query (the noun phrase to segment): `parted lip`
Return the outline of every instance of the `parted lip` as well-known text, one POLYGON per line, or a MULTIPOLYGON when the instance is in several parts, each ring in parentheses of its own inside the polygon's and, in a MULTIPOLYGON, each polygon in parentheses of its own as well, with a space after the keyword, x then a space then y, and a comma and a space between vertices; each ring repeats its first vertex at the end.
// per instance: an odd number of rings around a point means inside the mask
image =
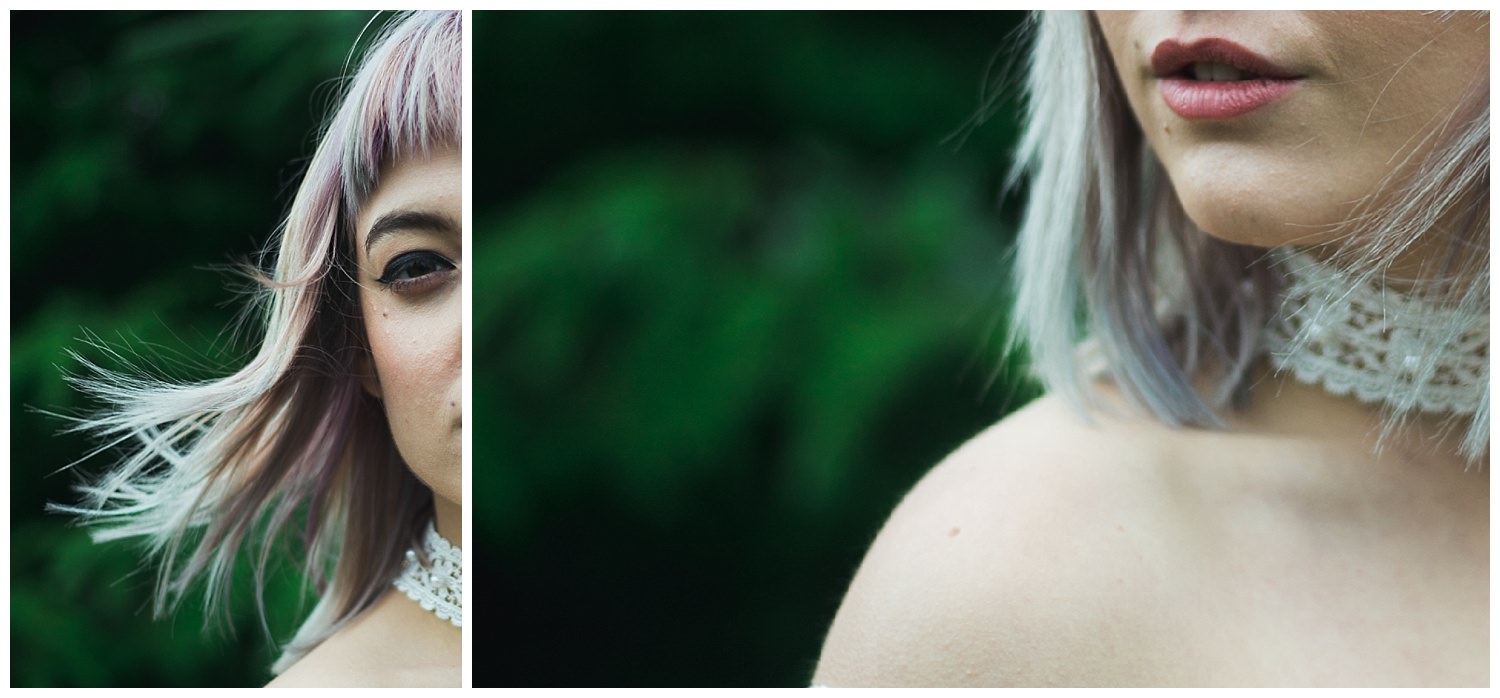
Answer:
POLYGON ((1167 39, 1158 44, 1151 56, 1151 67, 1157 78, 1181 77, 1191 64, 1209 62, 1225 64, 1242 71, 1253 74, 1254 78, 1265 79, 1296 79, 1304 76, 1276 64, 1262 56, 1232 41, 1219 38, 1205 38, 1186 43, 1173 39, 1167 39))

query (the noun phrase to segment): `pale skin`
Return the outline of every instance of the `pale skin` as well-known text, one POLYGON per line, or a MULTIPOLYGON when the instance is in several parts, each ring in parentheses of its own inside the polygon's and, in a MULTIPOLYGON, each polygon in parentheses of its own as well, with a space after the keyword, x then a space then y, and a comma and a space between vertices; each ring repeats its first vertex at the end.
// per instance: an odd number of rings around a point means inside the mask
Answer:
MULTIPOLYGON (((1207 232, 1230 241, 1259 246, 1332 242, 1363 197, 1377 193, 1382 183, 1400 164, 1418 161, 1432 151, 1436 136, 1453 127, 1454 106, 1488 73, 1488 16, 1470 12, 1441 19, 1423 12, 1097 12, 1097 18, 1129 102, 1153 151, 1163 164, 1190 218, 1207 232), (1159 96, 1150 61, 1152 50, 1166 38, 1190 41, 1207 37, 1227 38, 1304 77, 1294 96, 1229 122, 1190 122, 1177 117, 1159 96)), ((1422 263, 1438 251, 1421 248, 1395 266, 1396 273, 1420 279, 1422 263)))
MULTIPOLYGON (((1422 417, 1378 444, 1381 421, 1377 408, 1272 374, 1258 367, 1248 410, 1227 414, 1225 430, 1172 429, 1133 412, 1107 381, 1096 385, 1104 405, 1085 420, 1056 397, 1044 397, 977 436, 925 476, 893 513, 862 563, 827 636, 813 683, 834 686, 1292 686, 1471 686, 1489 684, 1489 470, 1460 458, 1454 438, 1439 437, 1438 417, 1422 417)), ((1360 148, 1321 162, 1325 196, 1305 197, 1295 173, 1314 161, 1276 160, 1276 148, 1256 149, 1264 122, 1201 129, 1145 107, 1154 86, 1123 81, 1144 128, 1172 134, 1158 151, 1194 221, 1216 235, 1246 241, 1278 230, 1252 223, 1285 219, 1316 226, 1340 214, 1328 191, 1369 183, 1360 148), (1243 181, 1255 171, 1215 170, 1213 162, 1236 147, 1235 162, 1257 159, 1285 176, 1243 181)), ((1339 36, 1297 16, 1101 13, 1100 22, 1118 64, 1130 60, 1121 46, 1152 45, 1151 28, 1210 30, 1216 18, 1253 38, 1257 21, 1278 24, 1282 35, 1310 35, 1323 55, 1337 52, 1339 36)), ((1362 42, 1391 32, 1389 47, 1411 40, 1412 16, 1356 17, 1362 42)), ((1342 123, 1335 96, 1319 93, 1290 129, 1342 123)), ((1415 98, 1395 81, 1378 100, 1457 99, 1429 75, 1415 98)), ((1345 70, 1375 75, 1389 56, 1358 66, 1358 50, 1335 61, 1345 70)), ((1441 49, 1467 62, 1485 41, 1441 49)), ((1402 139, 1396 135, 1362 141, 1378 151, 1402 139)), ((1331 126, 1307 137, 1348 138, 1331 126)), ((1280 229, 1288 238, 1306 234, 1300 224, 1280 229)), ((1451 34, 1471 40, 1464 17, 1451 34)), ((1424 119, 1410 103, 1409 130, 1424 119)))
MULTIPOLYGON (((382 172, 380 183, 357 218, 356 241, 361 306, 372 356, 365 383, 366 390, 382 402, 398 451, 418 478, 432 489, 437 531, 450 542, 462 548, 461 403, 461 161, 457 148, 444 148, 425 156, 402 159, 382 172)), ((391 588, 370 608, 273 681, 269 686, 461 686, 461 631, 391 588)))

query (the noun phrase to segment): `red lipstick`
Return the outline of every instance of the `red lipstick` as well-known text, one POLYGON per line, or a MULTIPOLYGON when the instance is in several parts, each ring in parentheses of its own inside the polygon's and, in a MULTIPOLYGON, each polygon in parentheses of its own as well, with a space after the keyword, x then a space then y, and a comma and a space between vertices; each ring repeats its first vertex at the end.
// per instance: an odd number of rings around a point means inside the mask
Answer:
POLYGON ((1160 93, 1169 107, 1182 118, 1193 120, 1227 120, 1243 115, 1281 98, 1295 88, 1302 76, 1273 62, 1238 44, 1224 39, 1209 38, 1187 43, 1169 39, 1158 44, 1151 57, 1152 70, 1159 79, 1160 93))

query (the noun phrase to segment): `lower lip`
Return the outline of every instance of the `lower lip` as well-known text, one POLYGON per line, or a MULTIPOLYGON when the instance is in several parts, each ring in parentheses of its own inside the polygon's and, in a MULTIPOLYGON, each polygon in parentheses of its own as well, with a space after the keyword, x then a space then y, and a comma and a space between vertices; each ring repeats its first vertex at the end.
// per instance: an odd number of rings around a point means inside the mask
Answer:
POLYGON ((1160 92, 1167 105, 1182 118, 1193 120, 1224 120, 1241 116, 1282 98, 1296 86, 1297 81, 1289 79, 1262 79, 1231 81, 1202 81, 1177 78, 1160 79, 1160 92))

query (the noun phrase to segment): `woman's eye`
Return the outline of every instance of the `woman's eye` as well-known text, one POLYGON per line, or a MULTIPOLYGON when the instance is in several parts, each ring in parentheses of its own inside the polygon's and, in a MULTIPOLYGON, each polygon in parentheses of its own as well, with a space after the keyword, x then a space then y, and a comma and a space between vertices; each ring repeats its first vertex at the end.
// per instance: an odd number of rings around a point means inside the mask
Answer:
POLYGON ((418 282, 429 276, 454 269, 454 264, 441 256, 431 252, 409 252, 396 257, 387 264, 377 282, 394 287, 401 287, 418 282))

